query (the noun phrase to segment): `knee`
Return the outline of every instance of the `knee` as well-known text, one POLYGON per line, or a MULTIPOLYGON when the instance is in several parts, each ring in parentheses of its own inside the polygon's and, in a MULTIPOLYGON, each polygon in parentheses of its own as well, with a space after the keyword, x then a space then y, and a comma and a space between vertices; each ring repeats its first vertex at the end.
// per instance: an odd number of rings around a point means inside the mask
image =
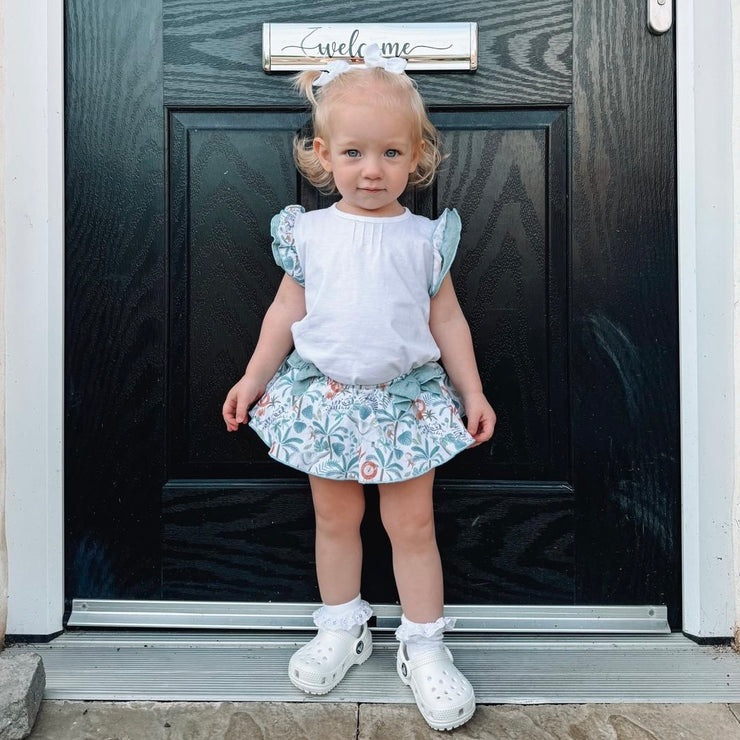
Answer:
POLYGON ((403 517, 382 515, 383 524, 394 550, 423 550, 436 542, 433 511, 407 512, 403 517))
POLYGON ((332 537, 355 536, 359 531, 364 513, 364 506, 321 507, 315 509, 316 527, 321 534, 332 537))

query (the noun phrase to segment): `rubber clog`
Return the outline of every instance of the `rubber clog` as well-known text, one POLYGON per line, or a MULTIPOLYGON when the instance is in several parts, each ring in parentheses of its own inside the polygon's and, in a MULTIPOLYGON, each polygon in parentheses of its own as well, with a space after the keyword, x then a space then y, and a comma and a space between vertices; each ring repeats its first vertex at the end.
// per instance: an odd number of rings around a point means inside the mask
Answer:
POLYGON ((448 648, 442 644, 411 659, 407 658, 406 647, 402 642, 397 655, 397 672, 402 681, 412 689, 416 703, 426 722, 435 730, 450 730, 465 723, 473 716, 476 707, 474 692, 470 683, 454 664, 452 655, 448 648))
POLYGON ((364 663, 372 654, 372 636, 365 622, 360 635, 356 638, 344 630, 330 630, 320 629, 313 639, 294 653, 289 662, 289 678, 296 687, 309 694, 322 695, 332 690, 344 677, 350 667, 364 663))

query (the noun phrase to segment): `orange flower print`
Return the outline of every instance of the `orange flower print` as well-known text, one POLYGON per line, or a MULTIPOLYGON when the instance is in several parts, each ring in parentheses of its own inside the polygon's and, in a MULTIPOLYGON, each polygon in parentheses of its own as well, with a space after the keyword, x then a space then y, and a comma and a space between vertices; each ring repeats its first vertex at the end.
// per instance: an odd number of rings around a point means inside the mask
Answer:
POLYGON ((339 393, 344 389, 344 384, 338 382, 333 380, 329 380, 328 383, 330 391, 325 394, 325 398, 331 399, 339 393))
POLYGON ((418 420, 422 420, 425 410, 426 410, 426 406, 425 402, 421 399, 416 399, 413 403, 415 410, 415 415, 418 420))
POLYGON ((378 469, 377 464, 371 461, 366 461, 362 464, 360 472, 362 477, 366 480, 372 480, 377 475, 378 469))

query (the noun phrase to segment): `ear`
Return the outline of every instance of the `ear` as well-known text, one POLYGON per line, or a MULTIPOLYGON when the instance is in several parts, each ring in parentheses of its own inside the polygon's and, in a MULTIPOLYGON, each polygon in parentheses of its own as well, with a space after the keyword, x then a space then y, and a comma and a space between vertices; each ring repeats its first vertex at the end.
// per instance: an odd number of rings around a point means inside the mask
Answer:
POLYGON ((409 168, 409 172, 410 174, 416 171, 421 157, 425 149, 425 141, 422 139, 417 147, 416 147, 414 155, 410 163, 409 168))
POLYGON ((313 141, 313 149, 319 160, 321 165, 325 171, 330 172, 332 171, 332 167, 330 153, 328 145, 322 138, 316 137, 313 141))

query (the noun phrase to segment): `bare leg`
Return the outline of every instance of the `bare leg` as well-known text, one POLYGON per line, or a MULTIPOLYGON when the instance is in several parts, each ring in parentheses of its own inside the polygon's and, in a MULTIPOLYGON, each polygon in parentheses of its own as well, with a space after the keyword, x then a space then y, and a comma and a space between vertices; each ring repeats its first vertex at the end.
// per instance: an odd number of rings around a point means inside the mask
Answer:
POLYGON ((394 574, 403 612, 408 620, 420 623, 435 622, 443 614, 443 578, 440 557, 436 541, 432 497, 434 469, 424 475, 404 482, 379 485, 381 518, 392 544, 394 574))
POLYGON ((360 591, 362 556, 362 544, 360 536, 360 524, 364 515, 365 505, 364 491, 359 483, 352 481, 339 481, 309 476, 316 518, 316 541, 315 546, 317 575, 321 597, 324 604, 329 605, 343 604, 355 598, 360 591))

